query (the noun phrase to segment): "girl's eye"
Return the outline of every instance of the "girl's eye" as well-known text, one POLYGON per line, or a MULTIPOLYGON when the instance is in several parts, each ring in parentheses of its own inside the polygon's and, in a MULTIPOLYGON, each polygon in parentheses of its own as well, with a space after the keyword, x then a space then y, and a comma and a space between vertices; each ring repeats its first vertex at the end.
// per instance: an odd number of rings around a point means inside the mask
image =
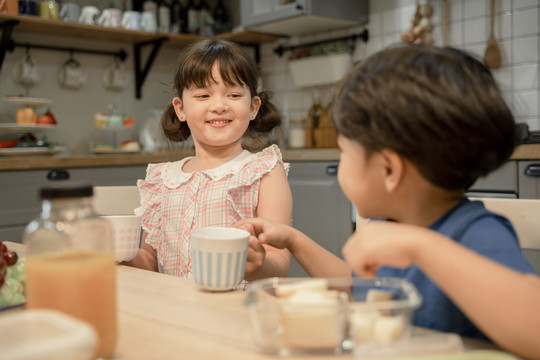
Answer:
POLYGON ((242 94, 235 93, 230 95, 232 98, 238 98, 242 97, 242 94))
POLYGON ((210 96, 206 94, 198 94, 200 95, 195 95, 195 98, 199 98, 202 99, 207 98, 210 96))

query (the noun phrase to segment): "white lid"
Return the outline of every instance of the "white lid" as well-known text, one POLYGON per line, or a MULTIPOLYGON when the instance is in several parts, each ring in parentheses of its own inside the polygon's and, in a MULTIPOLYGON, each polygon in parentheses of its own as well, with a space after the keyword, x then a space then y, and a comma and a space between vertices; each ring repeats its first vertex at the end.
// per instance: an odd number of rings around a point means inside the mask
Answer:
POLYGON ((98 339, 94 328, 88 324, 58 311, 48 310, 26 310, 7 314, 0 316, 0 345, 2 359, 18 360, 35 359, 89 359, 94 352, 98 339))

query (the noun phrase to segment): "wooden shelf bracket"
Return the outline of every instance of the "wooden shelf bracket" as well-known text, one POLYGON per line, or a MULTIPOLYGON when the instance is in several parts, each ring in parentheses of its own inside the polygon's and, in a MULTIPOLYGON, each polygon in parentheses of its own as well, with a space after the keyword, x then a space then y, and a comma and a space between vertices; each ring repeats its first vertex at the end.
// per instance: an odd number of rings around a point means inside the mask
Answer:
POLYGON ((136 98, 139 99, 142 97, 142 86, 158 53, 158 52, 161 47, 162 43, 168 39, 167 36, 159 39, 142 42, 134 44, 134 65, 136 85, 135 89, 136 93, 136 98), (151 51, 143 68, 141 68, 141 51, 144 46, 152 46, 151 51))
POLYGON ((15 20, 8 20, 0 24, 0 28, 3 28, 2 35, 0 42, 0 70, 1 70, 6 51, 8 50, 8 46, 12 35, 13 29, 19 22, 15 20))

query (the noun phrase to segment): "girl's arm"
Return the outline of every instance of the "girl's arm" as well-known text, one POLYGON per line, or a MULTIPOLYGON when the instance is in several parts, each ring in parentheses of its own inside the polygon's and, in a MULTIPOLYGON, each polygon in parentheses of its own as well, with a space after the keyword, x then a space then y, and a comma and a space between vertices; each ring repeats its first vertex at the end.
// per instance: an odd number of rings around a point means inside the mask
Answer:
POLYGON ((143 231, 142 246, 138 251, 137 256, 132 260, 122 263, 122 265, 126 265, 143 269, 158 272, 157 254, 156 250, 152 247, 146 243, 147 233, 143 231))
MULTIPOLYGON (((261 179, 257 210, 257 216, 261 217, 284 224, 290 225, 292 214, 292 196, 285 172, 284 168, 278 164, 267 174, 261 179)), ((287 249, 278 249, 262 245, 255 239, 250 239, 250 247, 258 247, 263 246, 264 249, 259 249, 257 256, 259 260, 263 259, 262 264, 258 262, 250 269, 246 265, 246 271, 245 280, 252 281, 257 279, 276 276, 285 278, 288 274, 290 265, 290 255, 287 249)))
POLYGON ((376 269, 383 265, 403 267, 415 263, 427 274, 485 334, 502 348, 527 358, 540 359, 540 343, 537 338, 540 333, 540 277, 533 275, 520 273, 495 262, 464 247, 436 232, 416 226, 384 222, 375 222, 362 227, 350 239, 343 250, 346 260, 350 262, 358 274, 373 276, 376 269))

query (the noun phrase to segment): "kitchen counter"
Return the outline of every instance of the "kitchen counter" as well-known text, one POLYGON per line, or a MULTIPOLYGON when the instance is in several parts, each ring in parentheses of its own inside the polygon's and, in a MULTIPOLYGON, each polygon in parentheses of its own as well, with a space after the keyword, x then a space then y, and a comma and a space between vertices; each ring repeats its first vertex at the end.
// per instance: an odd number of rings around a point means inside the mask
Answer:
MULTIPOLYGON (((168 161, 175 161, 194 154, 194 149, 179 149, 181 148, 157 152, 150 154, 144 152, 138 153, 91 154, 85 155, 67 155, 63 154, 42 156, 8 156, 0 157, 0 171, 5 170, 28 170, 62 168, 114 167, 124 166, 143 165, 168 161)), ((298 149, 284 150, 283 155, 284 161, 335 161, 339 160, 339 149, 334 148, 330 149, 298 149)))
MULTIPOLYGON (((129 153, 74 155, 68 155, 62 154, 46 156, 5 156, 0 158, 0 171, 5 170, 24 170, 66 168, 111 167, 142 165, 167 161, 175 161, 194 154, 193 149, 172 149, 149 154, 144 152, 138 153, 129 153)), ((336 148, 329 148, 327 149, 287 149, 282 151, 284 161, 288 162, 295 161, 339 161, 340 150, 336 148)), ((540 160, 540 144, 526 144, 518 147, 512 156, 510 160, 540 160)))

